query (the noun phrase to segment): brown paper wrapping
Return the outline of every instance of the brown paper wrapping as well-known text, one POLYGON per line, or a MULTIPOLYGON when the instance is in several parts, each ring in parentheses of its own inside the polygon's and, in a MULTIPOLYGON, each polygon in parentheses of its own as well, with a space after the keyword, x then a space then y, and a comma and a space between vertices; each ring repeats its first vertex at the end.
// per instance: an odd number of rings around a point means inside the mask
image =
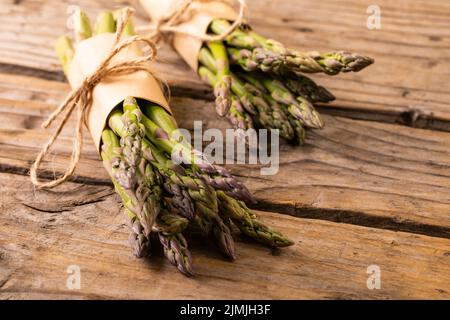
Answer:
MULTIPOLYGON (((176 27, 201 35, 205 35, 211 22, 216 19, 225 19, 233 21, 238 15, 231 5, 218 1, 194 1, 183 16, 182 22, 176 27)), ((201 40, 182 34, 174 34, 172 45, 179 54, 190 66, 193 70, 197 71, 198 67, 198 55, 203 44, 201 40)), ((140 0, 141 4, 154 22, 166 17, 183 4, 183 0, 140 0)))
MULTIPOLYGON (((170 114, 171 111, 158 82, 152 75, 144 71, 140 71, 127 75, 106 77, 93 89, 93 102, 86 116, 85 122, 98 150, 100 150, 101 142, 101 135, 111 111, 128 96, 144 99, 157 104, 165 108, 170 114)), ((72 88, 78 88, 86 77, 94 73, 99 66, 111 51, 114 45, 115 39, 115 34, 111 33, 105 33, 93 37, 80 42, 77 48, 72 62, 70 66, 68 78, 72 88)), ((131 59, 141 57, 142 53, 137 44, 132 44, 131 46, 122 50, 112 61, 112 63, 122 62, 131 59)))

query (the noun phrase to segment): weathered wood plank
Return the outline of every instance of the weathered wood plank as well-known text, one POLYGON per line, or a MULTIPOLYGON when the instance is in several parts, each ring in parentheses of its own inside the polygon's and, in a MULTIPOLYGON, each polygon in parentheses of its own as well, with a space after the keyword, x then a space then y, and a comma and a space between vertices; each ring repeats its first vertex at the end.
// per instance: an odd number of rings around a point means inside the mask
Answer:
MULTIPOLYGON (((280 155, 280 170, 277 175, 264 177, 260 175, 260 166, 231 165, 232 170, 247 185, 260 201, 259 209, 278 211, 304 217, 325 219, 363 225, 415 232, 450 238, 450 138, 449 133, 409 128, 400 126, 363 121, 359 121, 327 116, 325 130, 310 132, 306 147, 300 148, 282 144, 280 155)), ((40 124, 61 99, 68 89, 67 84, 21 76, 1 75, 0 80, 0 114, 3 120, 0 124, 0 169, 5 172, 26 174, 30 165, 49 134, 40 128, 40 124)), ((205 128, 228 128, 227 121, 216 118, 212 103, 199 100, 173 98, 172 103, 173 109, 182 127, 192 129, 194 120, 198 120, 198 114, 202 114, 205 128)), ((76 181, 92 184, 109 184, 106 172, 99 170, 101 163, 87 133, 84 153, 77 172, 76 181)), ((54 173, 61 173, 67 163, 71 149, 70 138, 74 125, 72 120, 63 132, 61 140, 43 166, 45 178, 53 177, 54 173)))
POLYGON ((288 234, 296 242, 293 247, 273 252, 240 236, 237 246, 237 260, 232 263, 223 260, 214 247, 199 238, 190 239, 197 276, 191 279, 183 277, 163 257, 159 249, 150 260, 138 260, 132 257, 127 244, 127 230, 116 198, 109 187, 66 184, 55 198, 55 191, 34 191, 26 177, 0 173, 0 193, 3 197, 0 206, 0 299, 47 298, 61 298, 216 299, 280 298, 295 299, 319 298, 330 299, 403 299, 407 298, 450 299, 450 240, 327 222, 321 222, 262 212, 258 212, 268 224, 288 234), (71 264, 81 267, 81 290, 70 290, 66 287, 67 269, 71 264), (381 290, 370 290, 366 287, 368 266, 376 264, 381 269, 381 290))
MULTIPOLYGON (((376 2, 382 10, 382 30, 369 31, 366 26, 367 15, 366 8, 373 3, 367 0, 321 1, 306 0, 301 2, 285 0, 275 1, 255 1, 249 1, 251 12, 251 22, 257 30, 266 35, 276 35, 278 39, 295 48, 320 50, 347 49, 374 56, 377 61, 374 66, 360 74, 351 74, 335 77, 314 76, 318 81, 331 89, 339 99, 328 107, 321 107, 321 111, 351 117, 372 119, 446 130, 450 130, 450 113, 447 102, 450 98, 449 63, 450 49, 450 23, 447 18, 450 13, 449 5, 442 1, 393 1, 384 0, 376 2), (420 115, 416 120, 414 114, 420 115)), ((84 7, 93 15, 106 8, 117 8, 128 1, 40 1, 21 1, 18 5, 13 1, 2 5, 0 24, 0 71, 34 73, 43 77, 62 78, 52 46, 55 37, 64 32, 65 16, 61 14, 68 4, 77 4, 84 7), (42 71, 31 70, 23 67, 35 68, 42 71), (22 66, 16 69, 10 65, 22 66)), ((176 92, 189 93, 197 97, 207 89, 183 63, 167 47, 160 51, 160 61, 157 68, 176 92)), ((137 17, 139 25, 145 23, 146 16, 138 10, 137 17)))

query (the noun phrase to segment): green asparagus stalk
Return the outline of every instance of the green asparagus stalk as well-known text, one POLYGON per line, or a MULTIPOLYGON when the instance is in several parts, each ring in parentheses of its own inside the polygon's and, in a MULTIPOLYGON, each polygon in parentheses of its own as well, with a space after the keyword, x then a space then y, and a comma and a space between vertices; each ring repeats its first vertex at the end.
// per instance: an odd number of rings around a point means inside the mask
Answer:
POLYGON ((114 33, 116 30, 116 23, 112 12, 102 12, 98 17, 94 28, 95 30, 95 34, 110 33, 114 33))
POLYGON ((283 53, 285 58, 285 70, 291 70, 297 73, 319 73, 321 72, 330 75, 336 75, 342 72, 357 72, 374 63, 372 58, 345 51, 332 52, 323 54, 321 54, 315 51, 304 53, 293 50, 286 49, 282 44, 275 41, 266 39, 252 30, 248 33, 261 44, 264 48, 278 52, 283 53))
POLYGON ((228 53, 230 56, 230 61, 239 66, 246 71, 255 71, 260 70, 264 72, 269 72, 277 74, 281 74, 285 73, 285 57, 281 54, 266 50, 262 48, 256 48, 252 50, 232 48, 228 48, 228 53))
MULTIPOLYGON (((232 89, 244 106, 253 111, 255 121, 262 127, 265 127, 271 129, 278 129, 280 132, 280 136, 288 140, 294 139, 294 134, 293 129, 282 111, 280 106, 276 103, 268 104, 260 89, 262 87, 259 80, 252 77, 248 72, 243 80, 242 78, 243 71, 239 77, 232 73, 232 89), (251 77, 253 81, 249 80, 251 77)), ((215 80, 214 76, 215 66, 213 62, 214 58, 208 51, 202 49, 200 53, 200 61, 205 65, 199 68, 199 73, 202 78, 213 85, 215 80), (212 70, 208 68, 213 68, 212 70)), ((293 105, 296 106, 290 108, 295 111, 297 103, 293 98, 293 105)), ((264 86, 262 90, 265 90, 264 86)), ((309 104, 307 107, 311 107, 309 104)))
POLYGON ((222 42, 209 42, 208 45, 216 64, 217 73, 216 71, 216 83, 214 86, 214 93, 216 97, 216 109, 217 113, 221 116, 225 116, 228 112, 231 106, 231 81, 229 63, 226 49, 222 42))
MULTIPOLYGON (((300 104, 300 108, 306 110, 306 114, 312 114, 312 118, 317 120, 315 125, 324 125, 319 115, 311 104, 304 98, 300 96, 296 99, 290 91, 282 85, 281 81, 269 78, 267 75, 259 73, 246 73, 242 72, 238 75, 255 86, 258 85, 264 93, 264 97, 271 106, 273 110, 278 110, 278 118, 281 123, 289 123, 292 136, 289 140, 299 145, 303 145, 306 135, 306 131, 304 128, 305 122, 302 117, 301 120, 295 114, 300 114, 298 104, 300 104), (284 105, 279 103, 280 101, 286 105, 284 105)), ((320 92, 320 88, 316 88, 315 92, 320 92)), ((314 87, 312 83, 310 83, 310 88, 314 87)))
POLYGON ((273 99, 280 103, 288 106, 288 110, 291 115, 295 118, 301 121, 304 126, 312 128, 323 128, 323 122, 319 114, 314 108, 310 102, 302 97, 297 97, 297 100, 295 97, 280 81, 264 77, 261 80, 263 84, 267 89, 270 93, 273 99))
MULTIPOLYGON (((307 72, 311 73, 318 72, 322 72, 329 75, 336 75, 342 72, 344 73, 351 72, 358 72, 370 65, 374 63, 374 59, 354 53, 343 51, 339 51, 322 54, 315 52, 310 52, 305 55, 315 60, 320 67, 321 68, 312 68, 306 71, 299 68, 298 72, 307 72)), ((296 53, 294 57, 288 58, 288 62, 298 66, 302 63, 298 61, 300 54, 296 53)))
MULTIPOLYGON (((163 209, 158 217, 153 230, 157 232, 162 232, 168 234, 177 234, 182 232, 188 227, 189 221, 185 218, 181 216, 176 212, 172 212, 166 209, 163 209)), ((170 210, 174 211, 173 208, 170 210)))
MULTIPOLYGON (((161 215, 159 215, 153 228, 159 235, 161 242, 164 247, 164 251, 167 258, 178 267, 181 272, 187 275, 192 275, 192 269, 190 259, 190 255, 187 249, 186 243, 180 232, 186 228, 187 224, 187 220, 163 210, 161 215), (181 246, 179 241, 183 241, 181 246)), ((139 258, 147 256, 150 250, 150 245, 149 234, 142 225, 139 218, 130 209, 130 202, 127 198, 127 193, 119 183, 115 183, 116 189, 121 196, 126 206, 126 210, 130 223, 132 232, 130 234, 129 241, 135 256, 139 258)), ((105 130, 103 137, 104 146, 110 146, 109 149, 103 148, 106 152, 108 149, 110 153, 119 148, 119 145, 114 133, 109 130, 105 130), (112 146, 108 143, 110 137, 114 138, 112 146)), ((117 130, 124 135, 124 125, 117 130)))
MULTIPOLYGON (((229 112, 225 115, 234 128, 239 129, 247 130, 248 129, 253 128, 253 122, 250 115, 245 111, 239 98, 235 94, 231 93, 231 106, 229 112)), ((211 86, 215 86, 217 82, 215 74, 211 71, 205 67, 199 67, 199 74, 203 81, 210 84, 211 86)))
MULTIPOLYGON (((120 144, 121 152, 113 161, 113 173, 115 178, 118 182, 125 190, 135 205, 133 212, 138 217, 146 232, 150 233, 152 227, 160 210, 160 196, 158 176, 154 171, 152 167, 143 156, 142 145, 145 134, 145 129, 140 121, 141 113, 134 98, 129 97, 124 100, 123 107, 125 112, 123 113, 118 109, 111 114, 109 124, 116 134, 121 136, 120 144), (121 116, 123 126, 119 129, 113 125, 119 121, 110 121, 121 116)), ((104 146, 108 144, 108 139, 114 139, 110 133, 108 136, 101 136, 104 146)))
POLYGON ((306 130, 298 120, 299 119, 293 118, 295 117, 288 113, 286 115, 290 124, 294 131, 294 138, 290 141, 295 144, 300 145, 304 145, 306 137, 306 130))
MULTIPOLYGON (((184 274, 189 276, 193 274, 191 264, 191 260, 185 239, 180 232, 187 226, 187 220, 172 214, 165 213, 163 209, 163 214, 156 216, 156 220, 152 227, 158 233, 160 241, 164 248, 164 252, 169 261, 176 266, 184 274)), ((131 215, 132 210, 128 210, 132 227, 132 231, 129 238, 130 243, 136 257, 142 257, 147 255, 150 247, 149 236, 149 232, 142 223, 142 219, 135 215, 131 215)), ((116 133, 122 137, 121 140, 126 140, 128 131, 126 121, 127 116, 133 120, 139 120, 139 115, 135 101, 130 100, 126 102, 127 107, 124 107, 125 113, 121 115, 120 111, 114 111, 110 118, 109 123, 111 127, 116 129, 116 133)), ((148 141, 142 144, 146 147, 151 145, 148 141)), ((103 137, 103 143, 108 142, 108 137, 103 137)), ((115 141, 115 148, 119 147, 117 141, 115 141)), ((151 167, 148 163, 147 168, 151 167)))
POLYGON ((193 276, 194 272, 192 266, 192 260, 191 255, 188 249, 187 242, 183 235, 181 233, 171 234, 166 234, 162 232, 158 233, 159 239, 164 249, 164 253, 167 258, 173 265, 177 267, 180 272, 187 276, 193 276))
MULTIPOLYGON (((217 82, 217 78, 215 74, 217 71, 215 60, 211 53, 207 49, 203 48, 199 54, 199 60, 203 65, 198 71, 201 78, 206 82, 214 86, 217 82)), ((257 113, 256 107, 254 105, 251 98, 246 91, 244 87, 244 84, 232 76, 232 82, 231 87, 232 91, 240 100, 243 106, 248 113, 252 115, 256 115, 257 113)))
POLYGON ((258 219, 254 213, 249 210, 243 202, 231 198, 224 193, 219 191, 217 193, 220 203, 220 214, 225 218, 230 218, 243 233, 259 242, 272 247, 284 247, 293 245, 293 242, 288 238, 266 226, 258 219))
POLYGON ((291 77, 286 77, 277 80, 282 81, 285 85, 292 93, 302 97, 312 102, 313 103, 317 102, 321 102, 326 103, 335 100, 335 96, 325 88, 316 84, 314 81, 306 76, 298 74, 290 78, 291 77))
POLYGON ((149 256, 151 251, 151 242, 149 238, 149 235, 145 234, 144 229, 137 216, 133 214, 125 207, 125 212, 128 218, 129 226, 130 228, 129 243, 134 255, 138 258, 143 258, 149 256))
MULTIPOLYGON (((227 37, 226 42, 231 46, 241 48, 249 49, 253 49, 259 46, 259 43, 252 37, 245 32, 242 28, 237 28, 232 34, 227 37)), ((215 34, 220 35, 224 33, 229 30, 230 24, 228 21, 221 19, 216 19, 211 23, 210 27, 210 31, 215 34)))
POLYGON ((119 142, 115 135, 111 130, 105 129, 102 134, 103 140, 102 150, 101 154, 104 166, 109 173, 115 187, 116 191, 120 196, 125 207, 125 212, 128 219, 128 223, 130 227, 130 231, 129 242, 135 256, 139 258, 145 257, 149 255, 151 246, 150 241, 150 235, 149 231, 144 229, 140 221, 137 216, 133 211, 135 205, 132 200, 128 195, 126 191, 114 178, 112 162, 120 148, 119 142))
POLYGON ((74 21, 74 29, 75 39, 77 43, 86 39, 90 38, 92 35, 92 31, 89 19, 87 15, 82 11, 76 11, 73 17, 74 21))
POLYGON ((159 216, 157 221, 153 229, 157 233, 164 250, 164 254, 171 264, 172 264, 182 273, 187 276, 193 276, 194 274, 192 266, 192 260, 191 255, 188 249, 187 242, 182 234, 182 232, 188 227, 188 220, 174 213, 170 213, 169 211, 163 210, 159 216))
POLYGON ((64 70, 65 75, 68 75, 70 64, 73 58, 74 54, 74 50, 72 42, 69 37, 63 36, 58 38, 57 42, 55 44, 55 49, 60 62, 63 67, 63 72, 64 70))
POLYGON ((173 197, 173 203, 174 207, 180 210, 181 214, 192 221, 195 216, 194 204, 196 199, 203 202, 203 205, 214 210, 217 205, 217 201, 210 196, 205 185, 201 180, 193 178, 187 175, 186 170, 182 167, 171 163, 169 159, 164 163, 155 163, 153 164, 164 178, 164 187, 169 194, 173 197))
POLYGON ((254 128, 253 121, 250 115, 245 111, 241 102, 239 98, 233 94, 231 97, 232 101, 231 107, 227 117, 230 122, 234 128, 239 129, 246 130, 254 128))
POLYGON ((290 91, 292 95, 300 96, 312 102, 329 102, 334 100, 335 98, 328 90, 323 87, 317 85, 313 80, 306 76, 302 75, 291 75, 291 77, 275 78, 266 73, 256 72, 242 72, 235 72, 240 78, 258 87, 259 90, 266 91, 266 87, 262 84, 263 82, 261 79, 265 78, 268 82, 269 80, 273 81, 275 80, 279 83, 283 83, 285 86, 284 91, 290 91))

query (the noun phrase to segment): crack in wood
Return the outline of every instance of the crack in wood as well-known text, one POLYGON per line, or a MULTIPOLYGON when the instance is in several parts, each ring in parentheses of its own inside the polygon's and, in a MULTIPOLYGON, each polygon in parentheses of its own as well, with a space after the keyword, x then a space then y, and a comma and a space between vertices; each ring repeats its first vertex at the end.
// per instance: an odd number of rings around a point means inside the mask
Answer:
MULTIPOLYGON (((318 104, 317 108, 321 113, 326 114, 354 119, 374 121, 399 124, 417 128, 450 132, 450 121, 447 121, 435 118, 433 114, 425 114, 421 109, 409 109, 402 112, 390 112, 378 110, 362 110, 341 105, 339 107, 322 104, 318 104)), ((66 79, 62 71, 53 71, 30 67, 4 63, 0 63, 0 73, 28 76, 49 80, 61 82, 66 82, 66 79)), ((215 100, 211 90, 201 89, 171 84, 170 87, 171 96, 178 97, 184 97, 204 100, 210 102, 215 100)))
MULTIPOLYGON (((22 203, 22 205, 28 208, 44 213, 61 213, 70 211, 74 210, 71 208, 64 208, 64 207, 60 209, 52 209, 36 207, 27 203, 22 203)), ((101 201, 100 199, 99 201, 101 201)))
POLYGON ((51 71, 27 66, 13 65, 15 64, 0 63, 0 72, 3 73, 8 74, 25 76, 29 76, 42 79, 55 81, 62 82, 66 82, 64 73, 61 71, 51 71))
POLYGON ((339 107, 322 104, 318 104, 316 108, 320 113, 334 116, 359 120, 373 121, 386 123, 397 124, 415 128, 432 130, 450 132, 450 122, 436 118, 435 118, 433 114, 426 114, 420 110, 418 116, 413 117, 413 109, 409 109, 402 112, 390 112, 379 110, 363 110, 340 105, 339 107))
POLYGON ((258 201, 257 205, 251 205, 252 209, 271 212, 275 212, 301 218, 323 220, 339 223, 343 223, 373 228, 406 232, 434 237, 450 239, 450 228, 433 225, 422 224, 406 220, 397 221, 395 217, 391 218, 370 215, 362 211, 345 210, 311 207, 309 207, 295 203, 289 204, 281 204, 265 201, 258 201))
POLYGON ((105 193, 106 189, 104 189, 97 192, 90 193, 88 198, 85 198, 81 200, 59 202, 55 207, 55 203, 46 204, 48 203, 37 203, 40 205, 36 205, 32 202, 22 202, 22 205, 37 211, 45 213, 61 213, 65 212, 72 211, 76 208, 88 205, 102 202, 109 197, 115 195, 115 193, 113 190, 105 193), (99 193, 104 193, 97 196, 94 196, 99 193))
MULTIPOLYGON (((76 175, 75 175, 68 179, 68 181, 81 184, 99 186, 114 186, 110 180, 101 179, 97 179, 76 175)), ((0 172, 3 173, 18 174, 16 175, 29 176, 29 168, 22 167, 10 165, 0 163, 0 172)), ((46 179, 50 180, 55 178, 54 172, 46 170, 40 170, 37 176, 41 179, 46 179)))
POLYGON ((4 280, 0 281, 0 290, 4 287, 11 278, 12 274, 12 273, 8 275, 4 280))
MULTIPOLYGON (((270 212, 276 212, 282 214, 287 214, 299 218, 323 220, 339 223, 344 223, 373 228, 384 229, 394 231, 401 231, 435 237, 450 239, 450 228, 432 225, 417 223, 405 220, 399 221, 394 218, 372 216, 362 211, 340 210, 335 210, 326 208, 308 207, 294 203, 275 203, 263 200, 257 198, 257 204, 250 207, 253 209, 270 212)), ((81 184, 112 187, 112 182, 77 176, 69 181, 81 184)), ((28 175, 28 169, 14 166, 8 166, 0 164, 0 172, 21 175, 28 175)), ((35 207, 26 203, 21 203, 25 206, 38 211, 51 213, 68 211, 72 210, 66 208, 55 210, 49 210, 35 207)), ((102 201, 105 197, 115 194, 113 193, 99 197, 99 199, 95 199, 72 204, 74 207, 102 201)), ((42 178, 53 178, 53 173, 42 171, 39 176, 42 178)))

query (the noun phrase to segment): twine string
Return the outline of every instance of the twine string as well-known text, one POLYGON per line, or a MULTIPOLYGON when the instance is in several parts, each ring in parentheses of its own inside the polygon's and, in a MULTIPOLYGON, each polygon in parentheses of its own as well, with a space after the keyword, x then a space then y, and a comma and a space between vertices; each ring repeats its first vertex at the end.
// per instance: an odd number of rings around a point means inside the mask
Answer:
POLYGON ((184 35, 206 42, 222 41, 228 37, 232 33, 243 23, 246 17, 247 9, 246 0, 235 0, 239 5, 238 13, 236 18, 227 30, 219 35, 199 34, 177 26, 183 19, 184 14, 189 10, 191 5, 196 1, 203 2, 211 1, 229 3, 229 1, 219 0, 186 0, 168 16, 155 21, 154 25, 145 27, 137 28, 138 31, 144 31, 151 32, 150 37, 154 39, 157 43, 165 35, 171 35, 175 34, 184 35))

